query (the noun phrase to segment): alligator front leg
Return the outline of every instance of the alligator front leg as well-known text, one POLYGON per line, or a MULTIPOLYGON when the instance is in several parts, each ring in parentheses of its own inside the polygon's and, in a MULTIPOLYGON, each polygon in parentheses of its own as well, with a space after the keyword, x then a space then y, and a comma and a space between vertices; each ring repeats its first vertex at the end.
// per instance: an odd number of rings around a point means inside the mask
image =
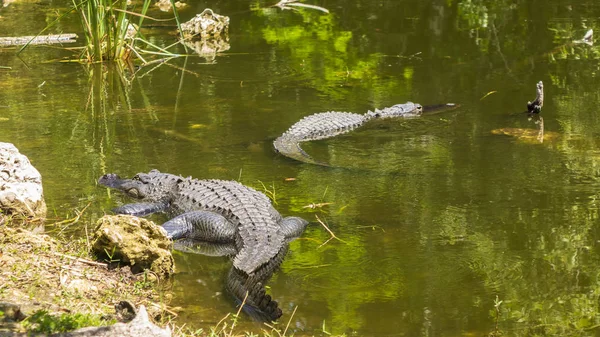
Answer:
POLYGON ((169 207, 167 203, 134 203, 130 204, 127 204, 117 208, 113 209, 112 211, 117 214, 123 214, 137 216, 144 216, 158 212, 162 212, 166 211, 169 207))
POLYGON ((209 256, 232 256, 236 254, 238 250, 234 242, 226 243, 218 243, 194 240, 192 239, 181 239, 174 242, 173 245, 174 249, 184 252, 189 253, 199 254, 209 256))
POLYGON ((162 226, 168 233, 168 237, 174 240, 184 238, 202 241, 227 243, 235 241, 236 226, 219 214, 207 211, 192 211, 180 215, 164 223, 162 226))

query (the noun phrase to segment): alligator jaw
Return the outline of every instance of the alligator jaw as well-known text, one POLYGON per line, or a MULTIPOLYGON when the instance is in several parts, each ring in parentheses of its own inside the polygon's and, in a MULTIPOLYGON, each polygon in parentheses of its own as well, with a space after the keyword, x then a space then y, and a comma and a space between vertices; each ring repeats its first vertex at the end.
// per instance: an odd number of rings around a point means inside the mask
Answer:
POLYGON ((98 183, 100 185, 102 185, 111 188, 115 188, 120 189, 122 186, 127 180, 125 180, 121 179, 118 175, 113 173, 108 173, 110 174, 106 174, 99 178, 98 183))
POLYGON ((121 179, 118 175, 110 173, 103 176, 98 180, 98 184, 107 187, 116 189, 127 194, 131 197, 139 199, 143 199, 145 195, 141 194, 140 196, 140 191, 144 184, 139 181, 132 179, 121 179), (135 190, 135 194, 128 193, 133 190, 135 190))

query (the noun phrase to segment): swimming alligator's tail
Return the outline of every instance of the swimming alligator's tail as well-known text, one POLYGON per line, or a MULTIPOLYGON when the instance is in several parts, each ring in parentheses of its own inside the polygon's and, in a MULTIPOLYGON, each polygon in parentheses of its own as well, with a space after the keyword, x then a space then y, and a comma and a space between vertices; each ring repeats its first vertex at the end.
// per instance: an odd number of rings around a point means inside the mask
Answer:
POLYGON ((303 162, 323 166, 331 166, 325 163, 317 161, 304 151, 299 145, 300 141, 294 138, 289 137, 284 134, 276 139, 273 143, 276 151, 287 157, 303 162))

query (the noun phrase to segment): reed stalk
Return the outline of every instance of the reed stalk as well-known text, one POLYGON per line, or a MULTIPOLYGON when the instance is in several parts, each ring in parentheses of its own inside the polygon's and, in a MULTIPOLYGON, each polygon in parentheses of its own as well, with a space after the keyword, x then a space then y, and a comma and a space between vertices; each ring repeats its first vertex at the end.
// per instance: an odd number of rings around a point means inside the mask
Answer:
MULTIPOLYGON (((81 2, 73 1, 74 10, 79 14, 85 38, 85 47, 79 59, 92 63, 97 63, 107 61, 130 61, 134 55, 144 64, 148 63, 141 56, 141 54, 157 54, 157 52, 137 48, 135 44, 142 44, 146 47, 157 49, 159 55, 172 57, 180 56, 145 41, 139 30, 145 19, 157 20, 146 15, 148 9, 151 4, 151 0, 144 0, 137 12, 135 8, 128 9, 127 0, 86 0, 81 2)), ((176 9, 174 9, 174 19, 180 28, 179 20, 176 9)))
MULTIPOLYGON (((137 33, 137 26, 131 23, 130 17, 136 13, 127 12, 127 0, 117 0, 113 3, 108 0, 89 0, 79 3, 73 0, 74 9, 77 11, 80 17, 86 41, 84 50, 80 58, 88 62, 93 63, 112 60, 127 60, 131 54, 130 48, 133 44, 133 40, 137 33)), ((144 15, 149 5, 150 0, 146 0, 143 6, 141 15, 144 15)))

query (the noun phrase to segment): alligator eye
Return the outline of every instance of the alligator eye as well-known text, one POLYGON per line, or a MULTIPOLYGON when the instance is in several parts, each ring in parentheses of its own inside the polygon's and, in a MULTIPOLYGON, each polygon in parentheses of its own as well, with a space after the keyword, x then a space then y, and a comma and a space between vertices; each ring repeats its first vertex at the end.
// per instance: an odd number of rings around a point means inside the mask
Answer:
POLYGON ((134 188, 132 188, 128 190, 127 193, 131 196, 135 198, 138 198, 139 197, 139 193, 138 189, 134 188))
POLYGON ((132 179, 132 180, 139 181, 141 180, 139 176, 139 174, 136 174, 132 179))

